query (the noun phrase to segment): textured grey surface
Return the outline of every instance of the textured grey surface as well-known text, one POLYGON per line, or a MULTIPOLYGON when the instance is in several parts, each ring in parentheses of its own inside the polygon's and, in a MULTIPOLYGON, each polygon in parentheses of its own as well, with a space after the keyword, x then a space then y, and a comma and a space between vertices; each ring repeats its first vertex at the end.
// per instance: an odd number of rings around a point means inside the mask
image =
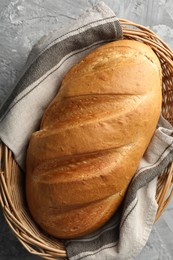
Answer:
MULTIPOLYGON (((14 84, 21 72, 23 66, 32 47, 42 36, 55 28, 69 25, 71 21, 76 19, 85 9, 90 7, 99 1, 93 0, 76 0, 72 1, 68 0, 0 0, 0 97, 0 104, 4 101, 8 94, 12 89, 14 84)), ((104 0, 104 2, 114 10, 118 16, 148 26, 152 29, 173 49, 173 0, 167 0, 104 0)), ((145 247, 141 253, 136 260, 144 260, 148 259, 155 260, 169 260, 173 259, 173 200, 165 212, 154 226, 149 239, 145 247)), ((40 258, 29 254, 17 240, 6 223, 0 209, 0 260, 35 260, 40 258)))

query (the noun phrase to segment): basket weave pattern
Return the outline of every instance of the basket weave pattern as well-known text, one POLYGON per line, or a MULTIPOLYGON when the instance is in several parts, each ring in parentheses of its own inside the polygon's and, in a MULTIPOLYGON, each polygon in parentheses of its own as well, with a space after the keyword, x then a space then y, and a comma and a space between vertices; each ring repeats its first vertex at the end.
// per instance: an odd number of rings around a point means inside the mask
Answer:
MULTIPOLYGON (((25 176, 18 166, 13 158, 12 152, 3 144, 0 144, 0 159, 1 163, 0 176, 0 203, 6 220, 16 236, 27 250, 31 253, 42 257, 46 259, 66 259, 67 255, 62 241, 59 240, 46 235, 44 232, 40 231, 33 221, 26 207, 25 195, 25 176)), ((123 29, 124 38, 141 41, 150 46, 155 52, 159 58, 162 67, 163 79, 162 94, 163 92, 162 114, 173 126, 173 53, 165 43, 155 34, 152 31, 145 27, 123 19, 119 19, 123 29)), ((156 198, 159 205, 156 220, 159 218, 170 199, 173 193, 173 161, 167 167, 161 175, 159 176, 157 186, 157 193, 156 198)))

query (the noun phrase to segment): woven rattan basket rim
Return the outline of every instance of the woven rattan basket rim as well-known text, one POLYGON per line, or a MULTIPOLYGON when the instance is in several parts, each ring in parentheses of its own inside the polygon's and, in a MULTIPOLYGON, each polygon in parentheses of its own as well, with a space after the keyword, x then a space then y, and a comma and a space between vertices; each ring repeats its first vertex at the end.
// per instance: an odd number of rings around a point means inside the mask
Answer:
MULTIPOLYGON (((30 219, 27 212, 24 212, 22 216, 19 217, 18 213, 17 202, 15 204, 11 195, 13 193, 8 191, 9 184, 12 178, 11 172, 13 172, 13 176, 21 175, 20 170, 13 158, 12 152, 4 144, 0 144, 0 151, 1 167, 0 178, 0 202, 5 217, 9 225, 17 237, 23 245, 30 253, 41 256, 46 259, 62 259, 67 257, 66 251, 62 241, 49 237, 37 230, 37 228, 30 219)), ((162 76, 166 78, 165 79, 163 95, 167 97, 163 102, 163 115, 173 126, 173 112, 168 102, 173 101, 173 53, 165 43, 153 32, 149 29, 143 26, 124 19, 119 19, 123 30, 124 38, 133 39, 144 42, 154 50, 160 59, 162 67, 166 73, 162 76)), ((173 191, 172 187, 173 177, 173 163, 170 163, 169 165, 158 179, 157 190, 157 201, 159 205, 156 220, 159 218, 171 198, 173 191)), ((15 185, 19 185, 20 184, 14 181, 15 185)), ((10 190, 12 189, 10 185, 10 190)))

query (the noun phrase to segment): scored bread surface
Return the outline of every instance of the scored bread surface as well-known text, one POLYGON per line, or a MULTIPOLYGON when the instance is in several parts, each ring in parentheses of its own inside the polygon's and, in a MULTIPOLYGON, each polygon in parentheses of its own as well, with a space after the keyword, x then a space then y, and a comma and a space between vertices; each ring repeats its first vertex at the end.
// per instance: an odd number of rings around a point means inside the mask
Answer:
POLYGON ((150 47, 142 43, 130 40, 121 40, 103 45, 92 52, 70 70, 65 77, 58 93, 45 112, 42 119, 40 130, 32 134, 27 153, 26 195, 29 208, 34 220, 48 233, 59 238, 71 238, 85 235, 97 229, 110 219, 121 204, 128 186, 151 139, 159 118, 161 107, 161 76, 161 67, 158 59, 150 47))

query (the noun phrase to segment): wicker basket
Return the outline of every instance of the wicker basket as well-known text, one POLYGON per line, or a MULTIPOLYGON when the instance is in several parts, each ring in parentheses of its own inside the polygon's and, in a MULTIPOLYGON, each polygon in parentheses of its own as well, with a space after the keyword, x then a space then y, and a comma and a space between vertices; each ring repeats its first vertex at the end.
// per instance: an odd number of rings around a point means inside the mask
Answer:
MULTIPOLYGON (((31 253, 42 257, 46 259, 64 259, 67 257, 65 249, 62 241, 50 237, 40 231, 30 217, 26 205, 24 193, 24 175, 19 168, 13 158, 12 152, 3 144, 0 144, 0 151, 1 169, 0 174, 0 203, 7 222, 25 248, 31 253)), ((143 42, 153 48, 160 60, 163 72, 163 97, 162 112, 164 117, 173 125, 173 53, 163 41, 155 34, 150 30, 143 26, 130 22, 126 20, 120 19, 120 22, 123 28, 124 38, 132 39, 143 42)), ((159 206, 156 218, 157 220, 169 201, 173 193, 172 183, 173 181, 173 162, 171 162, 158 179, 157 192, 157 201, 159 206)))

